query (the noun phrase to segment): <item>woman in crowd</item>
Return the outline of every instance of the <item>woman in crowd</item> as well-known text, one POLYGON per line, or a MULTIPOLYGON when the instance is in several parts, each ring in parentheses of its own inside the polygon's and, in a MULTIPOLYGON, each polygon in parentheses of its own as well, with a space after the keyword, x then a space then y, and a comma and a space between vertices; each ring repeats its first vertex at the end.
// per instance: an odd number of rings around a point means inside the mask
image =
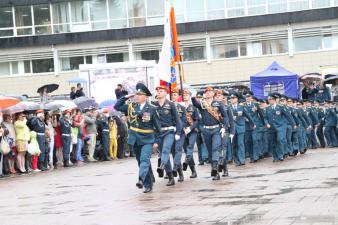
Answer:
POLYGON ((19 172, 24 173, 26 172, 25 165, 25 157, 28 147, 28 142, 30 139, 30 135, 28 126, 25 124, 27 123, 26 116, 22 113, 18 113, 15 117, 15 121, 14 125, 16 137, 15 142, 16 149, 18 153, 17 156, 17 165, 19 172))
POLYGON ((17 155, 17 151, 15 147, 15 135, 16 137, 14 126, 12 122, 12 119, 10 115, 3 115, 3 121, 2 125, 5 129, 5 130, 4 136, 6 137, 11 149, 11 150, 4 158, 5 168, 12 174, 16 174, 16 171, 14 166, 15 164, 15 159, 17 155))
POLYGON ((61 127, 59 122, 60 116, 61 115, 57 114, 54 117, 53 125, 54 127, 54 146, 56 150, 55 153, 56 153, 57 165, 58 166, 62 166, 63 162, 62 142, 61 139, 61 127))
POLYGON ((84 164, 84 160, 82 156, 82 151, 84 144, 85 131, 84 124, 84 120, 82 114, 80 110, 76 110, 75 117, 74 115, 73 122, 73 126, 77 131, 76 130, 77 138, 76 136, 77 140, 75 151, 75 155, 76 165, 79 166, 83 165, 84 164))
POLYGON ((109 120, 110 135, 110 139, 109 154, 112 160, 118 159, 117 158, 117 151, 118 147, 117 140, 117 126, 116 119, 115 117, 111 117, 109 120))
POLYGON ((53 119, 50 113, 46 113, 45 118, 46 130, 46 134, 48 141, 48 147, 49 151, 48 158, 48 167, 51 169, 53 169, 53 155, 54 145, 55 137, 54 139, 55 134, 54 129, 53 119))

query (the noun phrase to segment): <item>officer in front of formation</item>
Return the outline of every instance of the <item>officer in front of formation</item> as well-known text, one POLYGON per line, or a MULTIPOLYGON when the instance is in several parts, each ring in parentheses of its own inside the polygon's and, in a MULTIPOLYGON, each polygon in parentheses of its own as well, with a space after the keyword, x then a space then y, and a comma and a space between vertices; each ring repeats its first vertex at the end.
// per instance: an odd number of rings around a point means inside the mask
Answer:
POLYGON ((273 161, 275 162, 284 160, 284 149, 283 149, 286 145, 286 132, 285 119, 290 123, 293 129, 296 129, 296 126, 292 118, 288 112, 287 114, 285 107, 278 105, 276 99, 280 97, 274 94, 270 94, 268 98, 269 106, 266 113, 267 127, 269 130, 269 146, 272 150, 273 161))
POLYGON ((32 130, 36 132, 37 134, 37 139, 41 153, 40 152, 38 163, 38 168, 42 171, 48 170, 47 169, 46 150, 46 140, 45 131, 44 114, 44 110, 40 110, 42 109, 36 111, 36 116, 31 120, 31 124, 32 130))
POLYGON ((244 137, 246 129, 245 124, 247 119, 249 123, 249 124, 254 130, 256 127, 250 115, 247 111, 247 109, 243 104, 239 104, 239 97, 240 97, 238 93, 232 93, 230 96, 232 112, 233 112, 233 118, 235 125, 235 131, 234 136, 232 140, 232 143, 233 155, 236 166, 240 166, 245 165, 245 141, 244 137))
MULTIPOLYGON (((174 104, 175 104, 182 126, 182 128, 179 140, 175 140, 174 143, 172 147, 172 153, 174 161, 173 172, 173 176, 175 177, 179 176, 178 181, 178 182, 182 182, 184 181, 184 177, 182 169, 181 158, 182 160, 182 154, 185 137, 185 133, 183 132, 183 128, 186 127, 186 111, 185 107, 178 102, 180 96, 179 94, 179 90, 175 89, 171 91, 171 99, 174 104)), ((186 171, 186 166, 185 169, 186 171)))
POLYGON ((161 129, 158 114, 155 107, 148 102, 148 98, 151 94, 147 87, 141 83, 136 84, 136 94, 130 94, 119 99, 115 105, 115 109, 128 115, 129 126, 128 137, 128 144, 133 148, 139 167, 139 179, 135 186, 141 189, 144 187, 144 194, 152 191, 154 180, 150 161, 154 144, 156 146, 159 141, 161 129), (125 103, 128 99, 135 96, 135 101, 128 104, 125 103))
POLYGON ((203 128, 202 132, 205 140, 209 155, 209 161, 211 158, 211 175, 213 178, 213 180, 220 180, 220 176, 218 172, 218 164, 220 155, 221 147, 221 138, 225 136, 229 128, 229 119, 222 102, 216 101, 214 99, 214 89, 211 87, 207 87, 205 90, 205 99, 200 102, 195 98, 193 96, 192 101, 193 105, 200 111, 202 119, 203 128))
POLYGON ((191 102, 191 93, 187 88, 184 92, 183 97, 184 105, 186 109, 186 125, 184 128, 184 132, 186 136, 185 138, 184 147, 186 155, 186 158, 183 164, 183 170, 187 170, 188 165, 190 169, 192 174, 191 174, 190 178, 195 178, 197 177, 197 173, 195 167, 195 162, 193 156, 193 152, 197 137, 198 131, 199 122, 200 116, 199 118, 199 113, 196 107, 193 106, 191 102))
POLYGON ((64 163, 63 161, 64 167, 69 167, 71 166, 70 159, 70 154, 72 143, 71 132, 72 134, 72 128, 71 123, 72 125, 71 118, 71 111, 67 110, 65 110, 60 118, 61 139, 62 141, 63 151, 63 157, 64 163))
POLYGON ((100 116, 97 121, 97 124, 101 131, 101 140, 103 149, 103 153, 104 161, 111 161, 111 160, 109 156, 110 136, 109 119, 109 109, 106 108, 102 110, 102 114, 100 116))
POLYGON ((161 126, 161 130, 162 132, 160 141, 159 145, 160 157, 160 164, 157 170, 159 177, 164 177, 164 169, 169 178, 169 183, 168 181, 167 186, 171 186, 175 185, 175 181, 173 176, 172 167, 170 160, 170 154, 175 141, 179 141, 181 137, 182 129, 182 123, 176 108, 175 104, 167 99, 167 91, 166 86, 160 86, 156 88, 157 100, 152 103, 156 108, 157 113, 158 113, 161 126))

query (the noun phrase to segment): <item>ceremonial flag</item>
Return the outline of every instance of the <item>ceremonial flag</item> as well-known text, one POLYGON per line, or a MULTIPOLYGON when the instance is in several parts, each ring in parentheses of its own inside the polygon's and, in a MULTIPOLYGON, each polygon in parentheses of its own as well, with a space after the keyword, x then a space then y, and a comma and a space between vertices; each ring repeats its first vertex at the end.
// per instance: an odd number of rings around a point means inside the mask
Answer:
POLYGON ((161 85, 171 86, 172 89, 177 88, 177 78, 176 74, 175 63, 180 61, 180 52, 178 42, 177 30, 176 26, 174 9, 170 0, 165 0, 165 10, 164 33, 164 38, 161 52, 157 68, 158 70, 158 74, 160 81, 161 85))

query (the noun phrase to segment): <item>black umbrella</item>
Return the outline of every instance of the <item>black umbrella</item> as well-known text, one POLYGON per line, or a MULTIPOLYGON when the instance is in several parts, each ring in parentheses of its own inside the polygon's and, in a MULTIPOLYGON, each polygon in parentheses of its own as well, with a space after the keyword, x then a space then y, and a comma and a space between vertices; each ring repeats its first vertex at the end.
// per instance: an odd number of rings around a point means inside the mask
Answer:
POLYGON ((58 89, 59 87, 59 85, 57 84, 48 84, 41 86, 37 91, 37 93, 43 93, 46 88, 46 92, 49 93, 50 93, 58 89))
POLYGON ((92 107, 97 108, 98 106, 98 105, 94 99, 92 98, 87 97, 83 96, 84 97, 80 97, 73 100, 73 101, 77 106, 80 110, 84 110, 84 109, 92 107))

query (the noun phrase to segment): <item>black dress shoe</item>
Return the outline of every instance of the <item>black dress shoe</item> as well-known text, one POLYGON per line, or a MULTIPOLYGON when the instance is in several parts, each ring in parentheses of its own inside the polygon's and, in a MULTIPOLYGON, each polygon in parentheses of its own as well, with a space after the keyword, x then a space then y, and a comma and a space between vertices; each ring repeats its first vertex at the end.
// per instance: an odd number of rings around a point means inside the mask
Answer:
POLYGON ((219 173, 215 173, 217 174, 211 179, 214 181, 220 180, 220 176, 219 173))
POLYGON ((181 168, 179 168, 178 171, 179 179, 178 177, 178 182, 183 182, 184 181, 184 177, 183 172, 181 168))
POLYGON ((106 158, 102 161, 113 161, 109 158, 106 158))
POLYGON ((164 166, 165 165, 161 164, 160 167, 157 168, 157 172, 160 178, 162 178, 164 175, 164 166))
POLYGON ((173 170, 172 172, 174 177, 177 177, 178 173, 176 170, 173 170))
POLYGON ((183 171, 186 171, 188 166, 188 164, 186 160, 184 163, 183 161, 183 171))
POLYGON ((218 172, 222 172, 224 167, 222 166, 224 165, 220 164, 218 166, 218 172))
POLYGON ((175 185, 175 181, 172 173, 170 173, 168 174, 169 180, 166 186, 174 186, 175 185))
POLYGON ((136 186, 140 189, 144 188, 143 187, 143 182, 140 178, 139 180, 136 184, 136 186))
POLYGON ((197 178, 197 173, 195 167, 196 166, 191 165, 190 168, 192 172, 191 176, 189 177, 193 179, 196 178, 197 178))
POLYGON ((228 171, 229 170, 224 170, 222 176, 223 177, 228 177, 229 176, 228 171))
POLYGON ((145 188, 143 192, 144 193, 148 193, 152 191, 152 188, 150 186, 149 188, 145 188))

